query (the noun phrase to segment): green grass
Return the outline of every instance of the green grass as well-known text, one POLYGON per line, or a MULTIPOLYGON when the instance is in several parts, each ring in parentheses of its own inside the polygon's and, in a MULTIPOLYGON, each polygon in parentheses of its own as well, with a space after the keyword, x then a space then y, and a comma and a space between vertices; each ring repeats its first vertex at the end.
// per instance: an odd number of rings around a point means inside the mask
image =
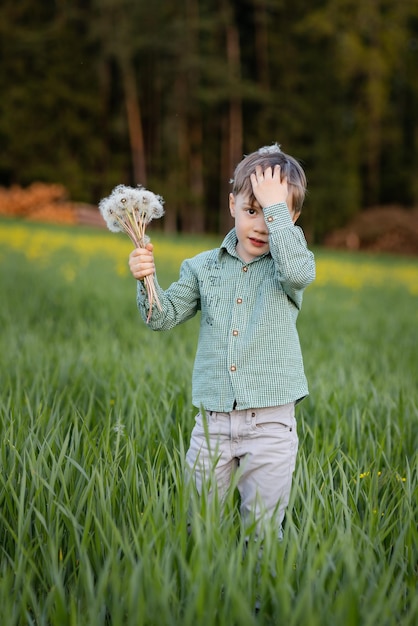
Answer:
MULTIPOLYGON (((240 625, 337 626, 414 626, 418 622, 417 567, 417 487, 418 347, 417 343, 418 299, 404 285, 386 284, 353 290, 332 283, 308 288, 299 324, 311 394, 298 408, 299 454, 283 542, 277 544, 273 531, 265 536, 261 566, 257 567, 260 544, 251 541, 245 556, 235 494, 231 491, 225 514, 221 519, 217 503, 198 498, 184 479, 184 458, 194 418, 190 382, 198 328, 198 319, 167 333, 152 333, 141 321, 135 307, 135 283, 126 273, 119 276, 105 250, 82 262, 76 249, 62 248, 40 259, 29 257, 10 240, 0 252, 0 434, 0 623, 5 626, 240 625), (255 597, 261 596, 261 611, 255 616, 255 597), (191 536, 186 530, 189 516, 193 520, 191 536)), ((190 239, 166 240, 161 236, 155 238, 164 255, 157 268, 161 284, 166 285, 177 275, 178 263, 170 263, 170 250, 177 259, 183 246, 189 253, 190 239)), ((324 263, 350 259, 358 269, 371 264, 382 272, 392 264, 403 265, 403 259, 340 255, 318 250, 317 257, 324 263)), ((74 238, 76 231, 32 226, 28 233, 45 232, 50 239, 63 232, 74 238)), ((202 249, 214 241, 199 240, 202 249)), ((99 235, 91 232, 92 247, 99 235)))

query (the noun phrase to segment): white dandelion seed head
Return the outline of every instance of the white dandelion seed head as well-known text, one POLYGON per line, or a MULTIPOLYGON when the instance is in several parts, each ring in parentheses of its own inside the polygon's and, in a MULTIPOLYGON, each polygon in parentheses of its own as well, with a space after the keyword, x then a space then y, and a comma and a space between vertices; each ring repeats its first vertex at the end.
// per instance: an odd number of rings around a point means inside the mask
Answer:
POLYGON ((117 434, 125 435, 125 426, 122 422, 118 421, 113 428, 113 431, 117 434))
POLYGON ((124 230, 119 220, 117 219, 118 213, 115 206, 114 200, 112 197, 108 197, 101 200, 99 204, 99 209, 104 219, 109 230, 113 232, 119 232, 124 230))
POLYGON ((163 207, 164 201, 162 197, 140 186, 137 188, 132 190, 135 200, 135 210, 142 215, 142 218, 148 223, 153 219, 161 218, 164 214, 164 210, 163 207))
POLYGON ((258 153, 262 155, 266 155, 270 154, 281 153, 281 145, 276 142, 269 146, 264 146, 260 148, 259 147, 258 153))
POLYGON ((99 204, 99 208, 106 223, 109 229, 114 232, 124 231, 135 241, 136 245, 143 244, 143 232, 146 226, 151 220, 162 217, 164 213, 163 205, 164 201, 162 197, 146 189, 139 185, 135 188, 120 184, 114 188, 109 197, 102 199, 99 204))
POLYGON ((109 198, 113 203, 113 207, 115 212, 121 217, 123 216, 126 211, 132 210, 135 200, 132 196, 132 188, 124 185, 119 185, 114 188, 109 198))

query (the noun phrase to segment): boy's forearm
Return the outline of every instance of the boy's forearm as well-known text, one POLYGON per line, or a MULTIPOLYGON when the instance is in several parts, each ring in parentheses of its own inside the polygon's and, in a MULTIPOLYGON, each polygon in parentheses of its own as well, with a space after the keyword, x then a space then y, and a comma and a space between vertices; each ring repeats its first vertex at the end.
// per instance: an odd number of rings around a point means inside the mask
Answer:
POLYGON ((180 323, 177 319, 173 308, 167 300, 165 292, 160 286, 154 274, 154 280, 155 288, 161 308, 157 306, 156 302, 152 302, 152 311, 149 317, 149 312, 151 305, 147 291, 143 282, 138 282, 137 291, 137 307, 142 318, 147 324, 150 329, 157 331, 164 330, 168 330, 180 323))
POLYGON ((151 315, 148 321, 150 304, 145 286, 140 282, 138 282, 137 291, 137 306, 142 318, 152 330, 168 330, 194 316, 197 310, 197 305, 198 295, 196 291, 192 275, 188 276, 183 269, 185 262, 182 266, 181 275, 179 281, 173 283, 167 290, 163 290, 154 274, 155 289, 161 306, 160 310, 154 301, 151 315))
POLYGON ((308 248, 303 232, 300 227, 294 225, 285 202, 265 207, 264 212, 265 220, 269 231, 270 251, 278 269, 280 280, 293 290, 306 288, 315 278, 315 266, 314 255, 308 248))

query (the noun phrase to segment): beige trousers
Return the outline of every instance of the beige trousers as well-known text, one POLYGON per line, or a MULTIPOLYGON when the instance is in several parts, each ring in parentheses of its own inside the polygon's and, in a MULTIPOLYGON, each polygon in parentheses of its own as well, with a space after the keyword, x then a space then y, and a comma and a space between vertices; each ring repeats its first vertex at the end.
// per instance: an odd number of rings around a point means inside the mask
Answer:
POLYGON ((241 497, 240 509, 244 524, 256 524, 259 531, 265 521, 273 521, 277 527, 279 537, 282 537, 282 523, 289 498, 298 445, 294 403, 284 405, 259 409, 235 410, 229 413, 209 411, 197 414, 186 459, 188 467, 193 474, 198 492, 201 493, 204 483, 209 485, 209 497, 213 496, 215 488, 221 501, 225 498, 231 483, 237 486, 241 497))

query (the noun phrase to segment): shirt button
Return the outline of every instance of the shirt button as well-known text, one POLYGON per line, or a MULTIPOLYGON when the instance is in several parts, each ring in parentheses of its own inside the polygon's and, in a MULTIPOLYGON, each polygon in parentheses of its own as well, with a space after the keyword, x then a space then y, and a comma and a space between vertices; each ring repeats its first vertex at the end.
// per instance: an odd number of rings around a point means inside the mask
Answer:
POLYGON ((238 331, 237 330, 233 330, 233 336, 238 336, 238 331))
POLYGON ((243 303, 242 302, 242 298, 237 298, 237 301, 235 301, 239 304, 243 303))
POLYGON ((248 267, 247 266, 243 266, 243 268, 242 268, 244 272, 247 272, 248 271, 248 267))
POLYGON ((271 222, 275 219, 274 218, 273 216, 269 216, 267 219, 268 222, 271 222))
POLYGON ((230 371, 234 372, 236 371, 236 367, 235 365, 231 365, 230 370, 230 371))

